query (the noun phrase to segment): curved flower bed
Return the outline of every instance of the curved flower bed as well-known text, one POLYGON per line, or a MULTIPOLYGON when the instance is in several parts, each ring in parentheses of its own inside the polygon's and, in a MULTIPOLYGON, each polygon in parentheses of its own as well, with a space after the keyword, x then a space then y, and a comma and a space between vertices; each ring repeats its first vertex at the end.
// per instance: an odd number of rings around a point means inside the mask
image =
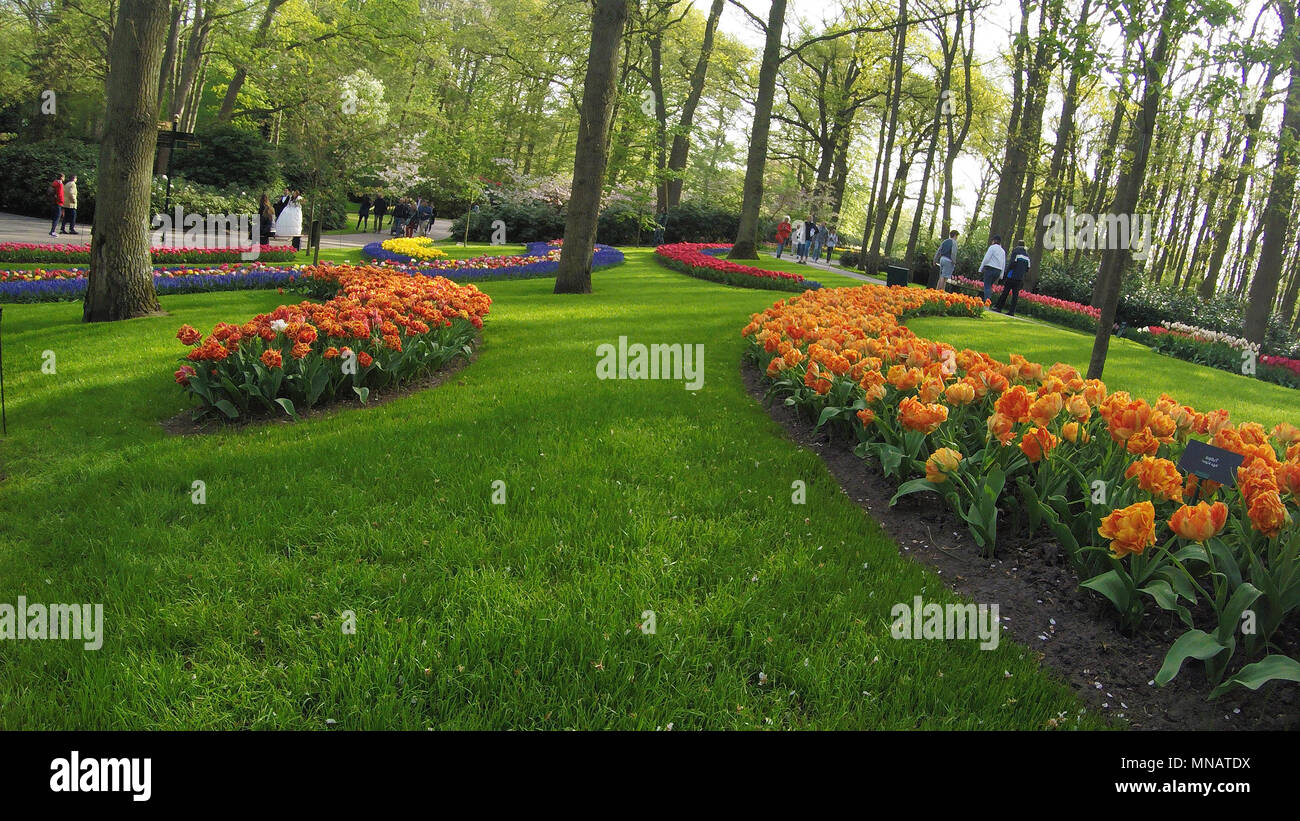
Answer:
MULTIPOLYGON (((156 269, 153 276, 155 288, 159 295, 283 287, 292 283, 302 270, 302 266, 225 265, 212 268, 190 268, 156 269)), ((87 269, 56 269, 28 271, 0 271, 0 303, 51 302, 83 299, 87 288, 87 269)))
MULTIPOLYGON (((1087 332, 1095 332, 1100 316, 1100 310, 1092 306, 1022 290, 1019 295, 1016 309, 1018 313, 1087 332)), ((962 276, 955 276, 950 279, 963 292, 982 298, 983 290, 983 282, 962 276)), ((993 285, 993 292, 995 301, 1004 289, 1002 285, 993 285)))
POLYGON ((658 246, 655 250, 656 259, 665 266, 690 276, 740 287, 790 291, 802 291, 822 288, 821 284, 796 273, 766 270, 719 259, 714 256, 730 249, 732 244, 706 243, 675 243, 658 246))
POLYGON ((1300 605, 1300 427, 1282 423, 1270 432, 1250 421, 1233 426, 1225 410, 1199 412, 1164 394, 1153 404, 1081 376, 1062 362, 1047 368, 1014 353, 1005 364, 984 353, 919 338, 898 321, 925 312, 976 316, 983 308, 978 298, 921 290, 869 286, 802 293, 753 316, 742 332, 749 341, 749 355, 765 368, 772 390, 824 426, 856 442, 855 454, 876 459, 884 473, 901 481, 894 499, 916 492, 936 492, 966 524, 976 542, 991 554, 996 546, 1001 505, 1025 510, 1032 530, 1047 529, 1069 557, 1084 586, 1100 593, 1114 605, 1126 630, 1140 629, 1155 608, 1175 615, 1187 630, 1171 647, 1154 681, 1167 684, 1190 658, 1203 660, 1216 696, 1236 686, 1254 689, 1273 679, 1300 681, 1300 661, 1270 651, 1269 643, 1300 605), (1181 473, 1176 463, 1191 439, 1199 437, 1244 458, 1232 487, 1181 473), (1238 630, 1248 609, 1253 632, 1238 630))
MULTIPOLYGON (((553 276, 558 268, 561 240, 526 243, 524 254, 510 255, 486 255, 465 259, 436 259, 424 261, 411 261, 408 257, 384 249, 382 243, 372 243, 363 247, 362 252, 377 264, 410 274, 439 275, 458 282, 476 282, 507 279, 523 279, 553 276)), ((625 262, 623 252, 611 246, 596 244, 593 256, 592 269, 614 266, 625 262)))
POLYGON ((283 412, 292 416, 319 403, 354 396, 365 402, 371 388, 399 384, 446 365, 456 356, 469 354, 472 341, 490 307, 491 299, 472 285, 459 285, 441 277, 413 277, 375 267, 335 266, 305 269, 303 276, 333 282, 338 294, 324 303, 306 302, 281 306, 240 325, 221 322, 206 337, 188 324, 180 328, 176 337, 191 349, 174 375, 177 383, 200 403, 200 414, 211 413, 234 419, 253 411, 283 412))
POLYGON ((1243 365, 1253 355, 1256 359, 1254 377, 1290 388, 1300 388, 1300 360, 1270 355, 1259 355, 1259 346, 1244 339, 1179 323, 1169 323, 1162 326, 1150 326, 1135 333, 1135 338, 1155 351, 1179 359, 1243 375, 1243 365))
MULTIPOLYGON (((40 243, 2 242, 0 246, 0 262, 41 263, 48 262, 64 264, 90 263, 90 245, 67 245, 40 243)), ((151 249, 152 261, 157 264, 222 263, 233 263, 246 262, 242 255, 250 251, 252 246, 213 248, 155 247, 151 249)), ((291 245, 258 245, 258 262, 278 262, 293 261, 296 253, 291 245)))

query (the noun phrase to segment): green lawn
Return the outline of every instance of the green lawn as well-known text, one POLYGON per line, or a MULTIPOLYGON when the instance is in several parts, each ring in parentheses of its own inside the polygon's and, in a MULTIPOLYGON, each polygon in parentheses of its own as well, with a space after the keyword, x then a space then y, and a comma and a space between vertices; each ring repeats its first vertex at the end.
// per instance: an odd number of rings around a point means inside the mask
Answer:
MULTIPOLYGON (((1295 412, 1300 393, 1294 389, 1157 354, 1146 347, 1129 340, 1112 337, 1103 378, 1109 390, 1127 390, 1135 397, 1154 402, 1163 391, 1200 411, 1227 408, 1233 422, 1256 421, 1270 428, 1280 422, 1300 423, 1300 415, 1295 412)), ((908 327, 923 337, 980 350, 1006 362, 1012 352, 1048 366, 1059 361, 1075 366, 1081 373, 1087 370, 1094 336, 1041 322, 1011 318, 989 311, 980 319, 925 317, 907 321, 908 327)))
POLYGON ((723 287, 663 270, 642 249, 621 267, 597 273, 590 296, 553 296, 551 279, 487 283, 494 301, 480 358, 448 384, 377 407, 344 410, 300 424, 274 423, 197 438, 169 436, 157 423, 186 407, 170 377, 181 349, 174 329, 246 318, 286 299, 271 291, 163 297, 170 316, 91 326, 80 324, 78 303, 7 306, 4 332, 10 437, 0 440, 0 602, 103 602, 108 636, 99 652, 66 641, 9 642, 0 653, 0 728, 324 728, 328 718, 344 728, 855 728, 1040 728, 1059 714, 1078 715, 1078 701, 1039 670, 1031 652, 1006 640, 993 652, 969 642, 895 641, 889 636, 889 609, 895 602, 954 600, 937 576, 910 561, 838 487, 814 454, 796 448, 742 390, 738 369, 746 318, 783 294, 723 287), (672 381, 598 381, 595 348, 622 335, 635 341, 704 344, 706 382, 697 394, 672 381), (656 611, 657 633, 638 631, 644 610, 656 611), (807 504, 790 503, 795 480, 807 481, 807 504), (506 505, 490 503, 495 480, 506 482, 506 505), (346 609, 357 615, 355 636, 339 629, 346 609), (56 374, 40 373, 45 350, 56 353, 56 374), (191 504, 195 480, 206 484, 206 505, 191 504))

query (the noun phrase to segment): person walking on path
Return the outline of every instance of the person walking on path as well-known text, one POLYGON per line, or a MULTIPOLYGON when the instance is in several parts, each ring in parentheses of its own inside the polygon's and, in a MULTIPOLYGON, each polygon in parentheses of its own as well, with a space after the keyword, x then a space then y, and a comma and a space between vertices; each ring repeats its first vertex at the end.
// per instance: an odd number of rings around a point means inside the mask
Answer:
POLYGON ((817 231, 817 225, 811 217, 804 222, 804 238, 799 261, 805 264, 808 262, 810 248, 814 242, 817 231))
POLYGON ((374 231, 378 233, 382 232, 383 223, 388 207, 388 202, 382 193, 374 199, 372 210, 375 221, 374 231))
POLYGON ((946 291, 949 280, 954 275, 955 265, 956 239, 959 235, 958 230, 952 230, 947 238, 941 242, 936 253, 935 260, 939 269, 939 275, 936 287, 942 291, 946 291))
POLYGON ((835 248, 838 244, 839 238, 836 228, 829 229, 826 245, 826 261, 828 265, 832 263, 832 255, 835 248))
POLYGON ((1008 294, 1011 294, 1011 303, 1007 312, 1008 316, 1014 316, 1020 290, 1030 266, 1030 257, 1021 239, 1017 239, 1012 250, 1007 264, 1004 281, 1004 288, 994 310, 1001 312, 1006 303, 1008 294))
POLYGON ((992 302, 992 286, 1004 273, 1006 266, 1006 253, 1001 244, 1001 236, 995 234, 992 238, 988 249, 981 263, 981 271, 983 278, 983 297, 986 302, 992 302))
POLYGON ((60 173, 55 175, 48 189, 48 195, 52 217, 49 235, 54 238, 62 216, 63 205, 65 201, 64 186, 64 175, 60 173))
POLYGON ((796 262, 803 263, 803 257, 806 247, 806 242, 805 237, 806 231, 805 222, 801 220, 794 224, 790 239, 791 244, 794 246, 796 254, 796 262))
POLYGON ((829 238, 829 228, 825 223, 818 225, 814 236, 811 254, 812 259, 815 261, 820 259, 821 252, 829 238))
POLYGON ((793 228, 789 216, 785 215, 775 231, 775 238, 777 245, 776 258, 780 259, 785 248, 790 239, 793 228))
POLYGON ((77 177, 74 173, 64 185, 64 204, 62 222, 59 233, 76 234, 80 233, 75 229, 78 205, 78 196, 77 177))
POLYGON ((364 224, 367 231, 369 227, 369 218, 371 206, 371 197, 367 194, 363 194, 360 200, 357 223, 354 230, 360 230, 364 224))

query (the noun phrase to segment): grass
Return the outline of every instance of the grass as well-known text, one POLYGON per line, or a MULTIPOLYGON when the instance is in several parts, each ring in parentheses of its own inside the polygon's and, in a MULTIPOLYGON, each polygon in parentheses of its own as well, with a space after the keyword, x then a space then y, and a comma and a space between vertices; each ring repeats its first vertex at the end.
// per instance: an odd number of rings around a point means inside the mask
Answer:
MULTIPOLYGON (((1294 410, 1297 394, 1294 389, 1161 355, 1134 341, 1112 337, 1103 376, 1109 390, 1127 390, 1135 397, 1153 402, 1164 392, 1199 410, 1228 409, 1233 422, 1256 421, 1270 428, 1280 422, 1300 423, 1294 410)), ((978 319, 926 317, 909 320, 906 325, 920 336, 986 352, 1005 362, 1013 352, 1048 366, 1060 360, 1086 373, 1094 336, 1041 322, 1007 317, 990 311, 978 319)))
MULTIPOLYGON (((11 305, 3 328, 10 435, 0 441, 0 602, 103 602, 107 636, 99 652, 63 641, 9 642, 0 653, 0 728, 325 728, 519 728, 1041 728, 1060 714, 1079 716, 1077 699, 1039 669, 1033 653, 1007 640, 990 652, 969 641, 893 641, 889 609, 896 602, 957 600, 934 573, 899 556, 897 546, 844 494, 813 453, 797 448, 743 390, 738 370, 744 322, 782 294, 724 287, 667 271, 640 249, 621 267, 597 273, 592 296, 554 296, 550 279, 486 283, 494 302, 479 360, 443 386, 374 407, 345 409, 300 424, 273 423, 196 438, 169 436, 157 423, 186 407, 170 378, 180 351, 175 328, 246 318, 286 299, 271 291, 164 296, 165 317, 83 326, 78 303, 11 305), (704 344, 705 387, 694 394, 675 381, 602 381, 595 379, 596 347, 624 335, 632 341, 704 344), (807 504, 791 504, 793 482, 807 482, 807 504), (657 633, 639 631, 645 610, 655 612, 657 633), (339 629, 346 610, 357 615, 355 636, 339 629), (46 350, 56 354, 56 374, 40 372, 46 350), (195 480, 206 485, 206 504, 190 501, 195 480), (505 482, 506 504, 491 503, 496 481, 505 482)), ((1101 726, 1086 712, 1077 726, 1101 726)))

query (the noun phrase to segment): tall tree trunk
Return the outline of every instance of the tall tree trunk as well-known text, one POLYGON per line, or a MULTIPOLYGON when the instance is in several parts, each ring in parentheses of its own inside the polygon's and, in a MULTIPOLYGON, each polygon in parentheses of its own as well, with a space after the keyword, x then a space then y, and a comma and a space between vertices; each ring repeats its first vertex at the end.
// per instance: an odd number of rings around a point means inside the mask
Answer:
POLYGON ((701 51, 691 76, 689 91, 682 108, 672 142, 668 163, 667 203, 670 209, 680 204, 690 145, 690 138, 696 110, 704 88, 712 52, 715 32, 726 0, 714 0, 707 19, 701 51))
POLYGON ((1050 163, 1043 196, 1033 227, 1032 245, 1030 249, 1030 266, 1023 286, 1030 291, 1034 290, 1041 274, 1041 267, 1048 216, 1056 209, 1061 198, 1062 176, 1067 152, 1073 138, 1075 113, 1077 109, 1079 76, 1092 63, 1089 59, 1085 65, 1085 50, 1089 48, 1087 22, 1090 10, 1090 0, 1084 0, 1075 34, 1076 46, 1073 53, 1056 133, 1056 141, 1050 163))
POLYGON ((767 26, 766 39, 759 75, 759 83, 744 182, 742 206, 736 240, 727 259, 757 259, 758 224, 764 185, 764 176, 773 104, 780 61, 780 49, 787 0, 772 0, 767 26))
POLYGON ((183 8, 182 4, 173 0, 169 30, 162 65, 160 70, 158 95, 160 107, 160 112, 167 109, 169 98, 173 88, 176 56, 179 46, 180 23, 182 18, 183 8))
POLYGON ((962 18, 966 10, 964 3, 958 7, 955 39, 961 41, 964 81, 963 96, 965 113, 960 131, 954 134, 951 115, 947 119, 946 129, 948 136, 948 143, 944 163, 944 184, 943 215, 940 233, 943 238, 948 237, 952 224, 951 218, 954 193, 953 172, 955 161, 969 132, 973 114, 973 100, 971 88, 974 30, 975 19, 973 9, 968 22, 970 34, 964 34, 961 28, 962 18))
MULTIPOLYGON (((1170 48, 1170 29, 1178 4, 1170 2, 1162 11, 1155 46, 1150 55, 1143 61, 1144 89, 1141 107, 1129 131, 1112 209, 1112 213, 1132 216, 1142 189, 1158 112, 1164 92, 1164 80, 1170 48)), ((1119 300, 1122 278, 1131 258, 1130 248, 1109 248, 1103 252, 1098 275, 1098 282, 1103 299, 1087 376, 1098 379, 1102 377, 1119 300)))
POLYGON ((581 106, 571 194, 567 209, 566 226, 554 293, 591 293, 591 269, 603 182, 608 153, 609 126, 616 92, 616 71, 624 28, 629 12, 629 0, 596 0, 593 17, 591 41, 581 106))
POLYGON ((1264 234, 1258 264, 1250 286, 1244 321, 1244 338, 1255 343, 1262 343, 1277 295, 1283 257, 1290 234, 1290 216, 1294 199, 1297 169, 1300 158, 1297 142, 1300 137, 1300 42, 1296 29, 1296 8, 1287 0, 1276 5, 1283 24, 1283 42, 1291 45, 1290 76, 1279 134, 1275 167, 1264 212, 1264 234))
POLYGON ((83 305, 83 321, 113 321, 147 315, 161 310, 153 283, 149 233, 150 217, 151 174, 157 140, 158 77, 167 30, 169 7, 167 0, 121 0, 110 46, 110 67, 106 82, 106 108, 109 113, 98 160, 97 200, 87 291, 83 305))
POLYGON ((648 36, 647 41, 650 53, 650 88, 653 97, 655 113, 655 166, 656 214, 666 211, 668 206, 667 175, 668 154, 667 149, 667 113, 662 74, 662 32, 654 31, 648 36))
MULTIPOLYGON (((1206 273, 1198 288, 1198 295, 1205 300, 1214 295, 1233 229, 1237 222, 1246 189, 1254 163, 1257 146, 1257 139, 1264 111, 1263 102, 1257 102, 1252 110, 1246 113, 1244 131, 1245 143, 1241 158, 1241 163, 1229 198, 1219 222, 1214 244, 1211 251, 1206 273)), ((1270 88, 1276 72, 1276 66, 1271 64, 1262 88, 1270 88)))
POLYGON ((891 97, 888 113, 888 124, 881 176, 881 187, 877 195, 877 204, 873 211, 873 219, 864 235, 862 250, 867 273, 874 273, 879 271, 881 243, 886 224, 889 169, 897 130, 908 27, 907 12, 907 0, 899 0, 896 38, 893 59, 893 76, 891 84, 891 97))

